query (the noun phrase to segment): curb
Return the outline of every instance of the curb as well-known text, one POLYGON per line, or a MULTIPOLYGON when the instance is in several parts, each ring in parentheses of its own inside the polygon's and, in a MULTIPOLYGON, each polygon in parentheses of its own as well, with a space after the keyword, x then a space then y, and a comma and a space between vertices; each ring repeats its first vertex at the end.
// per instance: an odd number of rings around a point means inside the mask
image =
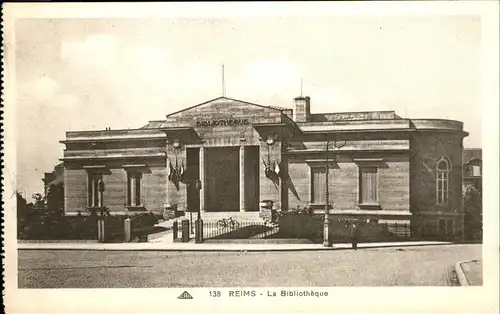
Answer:
POLYGON ((460 286, 469 286, 469 283, 461 266, 462 262, 463 263, 467 261, 462 261, 455 264, 455 272, 457 276, 460 286))
MULTIPOLYGON (((131 251, 170 252, 288 252, 311 251, 329 251, 352 250, 351 246, 335 246, 330 247, 316 246, 310 246, 300 247, 301 245, 290 247, 281 247, 280 243, 272 247, 251 247, 252 245, 240 247, 224 247, 220 244, 215 244, 208 247, 193 247, 165 246, 161 247, 155 246, 144 246, 146 247, 132 246, 114 245, 109 247, 103 246, 97 246, 93 247, 88 245, 73 247, 69 246, 45 245, 18 245, 17 250, 43 250, 66 251, 70 250, 87 251, 131 251)), ((371 245, 367 244, 358 246, 358 250, 366 249, 389 248, 407 248, 427 246, 445 245, 450 243, 427 243, 425 244, 415 244, 379 245, 371 245)))
POLYGON ((323 251, 340 250, 344 250, 347 248, 295 248, 271 249, 273 248, 265 249, 232 249, 228 248, 214 249, 195 249, 173 248, 135 248, 131 249, 115 248, 59 248, 27 247, 23 248, 21 247, 17 249, 20 251, 25 250, 39 250, 62 251, 120 251, 130 251, 153 252, 289 252, 312 251, 323 251))

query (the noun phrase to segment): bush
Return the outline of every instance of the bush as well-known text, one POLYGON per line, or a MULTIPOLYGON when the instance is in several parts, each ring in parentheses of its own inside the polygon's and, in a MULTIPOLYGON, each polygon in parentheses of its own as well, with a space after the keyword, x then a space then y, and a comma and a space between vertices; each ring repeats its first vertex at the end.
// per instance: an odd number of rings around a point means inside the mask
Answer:
POLYGON ((149 212, 145 213, 142 213, 130 216, 132 228, 144 228, 151 227, 158 223, 158 219, 153 213, 149 212))
POLYGON ((42 215, 38 216, 32 216, 27 219, 22 226, 19 226, 18 233, 18 238, 24 240, 93 240, 97 239, 97 230, 95 218, 87 216, 75 216, 71 217, 58 215, 42 215))
MULTIPOLYGON (((59 214, 34 214, 26 216, 22 224, 18 225, 18 238, 22 240, 97 240, 97 221, 100 216, 93 212, 90 216, 63 216, 59 214)), ((157 217, 151 212, 129 215, 113 215, 108 212, 106 218, 107 227, 109 240, 116 241, 123 241, 124 235, 124 221, 127 217, 131 219, 131 225, 132 229, 153 227, 158 221, 157 217)))
POLYGON ((285 211, 278 211, 278 216, 280 217, 286 215, 312 215, 313 213, 313 208, 310 206, 300 207, 302 206, 298 205, 294 208, 292 208, 285 211))
MULTIPOLYGON (((153 213, 149 212, 140 213, 129 215, 109 215, 108 213, 107 219, 108 235, 107 237, 109 241, 123 241, 124 237, 124 223, 125 219, 129 218, 130 220, 132 232, 134 234, 139 230, 151 228, 158 223, 158 219, 153 213)), ((143 231, 139 232, 143 234, 143 231)))
MULTIPOLYGON (((324 218, 324 214, 310 214, 310 211, 302 209, 285 212, 281 214, 279 221, 280 231, 281 235, 285 237, 298 238, 308 238, 316 242, 321 242, 323 238, 324 218)), ((376 224, 368 223, 366 219, 351 217, 342 217, 331 215, 329 236, 334 243, 349 242, 352 237, 352 225, 356 224, 359 231, 359 241, 382 241, 389 240, 391 235, 385 224, 376 224)))

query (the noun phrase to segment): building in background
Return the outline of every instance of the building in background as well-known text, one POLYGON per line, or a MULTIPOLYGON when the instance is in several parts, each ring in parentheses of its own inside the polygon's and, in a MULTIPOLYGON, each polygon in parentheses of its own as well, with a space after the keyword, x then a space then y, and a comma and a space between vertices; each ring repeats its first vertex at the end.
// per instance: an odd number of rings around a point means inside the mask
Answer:
POLYGON ((115 214, 149 211, 162 215, 166 207, 175 209, 179 212, 201 212, 203 219, 218 219, 224 216, 232 216, 241 219, 259 219, 259 201, 272 200, 276 208, 284 210, 298 206, 310 206, 318 213, 324 212, 326 195, 326 142, 334 138, 346 145, 336 150, 332 144, 329 151, 329 198, 333 215, 369 219, 375 222, 405 222, 411 224, 411 231, 414 237, 450 239, 463 237, 464 213, 462 202, 463 157, 463 138, 469 134, 463 131, 463 122, 440 119, 410 119, 401 117, 392 111, 331 113, 312 113, 310 97, 294 98, 293 109, 265 106, 224 97, 220 97, 192 107, 167 115, 165 120, 152 121, 140 129, 84 131, 66 132, 64 158, 65 215, 88 214, 99 206, 98 181, 104 181, 103 203, 115 214), (201 190, 196 188, 196 180, 201 181, 201 190))
POLYGON ((463 181, 464 201, 465 223, 464 227, 466 240, 482 240, 483 222, 482 191, 482 150, 477 148, 469 148, 464 149, 463 160, 463 181))
POLYGON ((464 189, 466 190, 472 188, 476 189, 482 193, 482 150, 479 148, 465 148, 463 155, 463 162, 464 164, 463 169, 464 173, 463 175, 464 189))

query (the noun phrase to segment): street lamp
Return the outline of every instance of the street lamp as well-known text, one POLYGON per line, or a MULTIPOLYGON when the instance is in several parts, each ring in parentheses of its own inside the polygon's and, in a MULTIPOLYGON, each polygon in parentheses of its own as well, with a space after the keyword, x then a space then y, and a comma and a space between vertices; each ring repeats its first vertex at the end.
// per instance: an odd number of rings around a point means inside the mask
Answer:
MULTIPOLYGON (((195 243, 202 243, 203 241, 203 222, 201 219, 201 205, 199 205, 198 208, 197 218, 195 230, 195 243)), ((196 177, 195 182, 195 187, 198 192, 202 189, 202 183, 200 179, 196 177)))
POLYGON ((278 139, 276 135, 276 134, 272 135, 269 135, 265 140, 261 138, 261 141, 265 142, 267 147, 267 164, 263 157, 263 159, 262 160, 264 164, 265 168, 265 174, 267 178, 272 179, 273 177, 272 167, 271 162, 271 148, 278 144, 278 139))
POLYGON ((331 247, 332 243, 329 234, 330 225, 329 208, 329 161, 328 157, 329 151, 329 146, 333 141, 334 147, 338 150, 346 145, 346 141, 337 141, 335 137, 334 139, 328 139, 326 144, 325 167, 326 171, 325 172, 325 205, 324 230, 324 237, 323 246, 327 247, 331 247))
POLYGON ((105 189, 105 185, 103 181, 102 177, 101 177, 98 182, 99 200, 99 205, 98 203, 100 210, 101 208, 101 216, 103 215, 104 211, 103 197, 103 193, 105 189))
POLYGON ((104 216, 104 208, 103 197, 103 193, 105 189, 105 185, 101 176, 97 184, 98 188, 99 196, 98 195, 99 199, 98 205, 101 211, 101 216, 99 220, 98 221, 98 238, 100 242, 106 242, 107 238, 107 216, 104 216))

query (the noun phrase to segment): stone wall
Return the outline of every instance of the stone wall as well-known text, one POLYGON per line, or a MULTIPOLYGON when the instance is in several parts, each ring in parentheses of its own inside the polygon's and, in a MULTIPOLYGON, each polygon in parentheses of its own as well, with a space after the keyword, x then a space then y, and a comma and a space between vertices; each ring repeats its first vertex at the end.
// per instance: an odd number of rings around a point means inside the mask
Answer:
MULTIPOLYGON (((402 211, 410 211, 410 186, 409 179, 410 175, 409 170, 410 168, 409 157, 405 155, 386 155, 383 159, 378 168, 378 197, 381 210, 402 211)), ((337 210, 349 210, 358 209, 359 171, 359 167, 351 156, 341 156, 337 162, 330 162, 329 179, 329 184, 330 204, 337 210)), ((288 156, 289 162, 289 175, 290 179, 287 183, 288 193, 288 207, 292 208, 298 205, 302 207, 310 204, 311 196, 311 167, 325 167, 325 162, 320 159, 313 161, 307 159, 307 157, 292 156, 288 156)))
MULTIPOLYGON (((103 193, 103 203, 111 212, 118 213, 127 213, 127 171, 122 164, 126 164, 126 161, 121 162, 113 161, 114 162, 102 163, 106 168, 90 171, 98 171, 102 173, 103 181, 105 185, 105 189, 103 193)), ((156 214, 161 215, 163 211, 163 207, 166 196, 166 170, 164 162, 157 161, 150 164, 143 168, 133 170, 142 172, 141 185, 141 202, 145 210, 154 212, 156 214)), ((66 167, 64 172, 65 200, 65 210, 66 214, 76 214, 80 211, 83 215, 88 214, 88 170, 79 165, 72 164, 66 167)))

